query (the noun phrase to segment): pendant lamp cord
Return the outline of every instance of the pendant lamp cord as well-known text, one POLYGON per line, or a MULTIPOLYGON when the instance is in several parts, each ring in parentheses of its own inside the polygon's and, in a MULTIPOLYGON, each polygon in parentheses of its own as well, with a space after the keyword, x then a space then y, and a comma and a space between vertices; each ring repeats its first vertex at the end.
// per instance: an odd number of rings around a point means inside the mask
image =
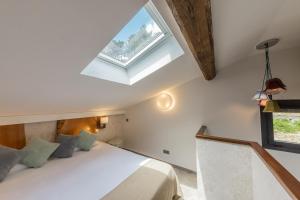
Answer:
POLYGON ((267 77, 268 75, 267 80, 272 79, 272 75, 271 70, 269 58, 269 47, 267 43, 266 45, 265 51, 266 59, 266 67, 268 72, 267 73, 267 77))
POLYGON ((270 78, 272 78, 270 67, 269 58, 269 49, 268 44, 266 44, 265 49, 266 65, 265 69, 264 76, 262 83, 262 85, 259 96, 259 100, 261 97, 261 95, 264 89, 264 85, 266 81, 270 78))
MULTIPOLYGON (((272 75, 271 70, 269 58, 269 44, 266 44, 265 49, 266 61, 266 65, 267 73, 265 82, 266 81, 267 81, 271 79, 272 79, 272 75)), ((272 100, 272 95, 268 95, 268 99, 271 100, 272 100)))

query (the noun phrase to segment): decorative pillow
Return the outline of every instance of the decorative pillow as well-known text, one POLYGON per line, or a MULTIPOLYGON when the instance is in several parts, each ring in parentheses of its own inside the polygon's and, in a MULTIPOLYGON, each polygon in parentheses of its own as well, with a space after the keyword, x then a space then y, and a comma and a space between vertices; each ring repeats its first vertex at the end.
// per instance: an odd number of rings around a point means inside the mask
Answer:
POLYGON ((60 143, 60 145, 55 151, 52 155, 52 157, 61 158, 65 158, 72 157, 74 151, 77 145, 79 138, 78 136, 73 136, 60 134, 56 139, 56 142, 59 143, 60 143))
POLYGON ((27 166, 28 167, 37 168, 43 166, 47 161, 51 154, 58 148, 59 144, 55 143, 52 143, 42 139, 37 138, 33 138, 29 144, 25 147, 22 149, 27 153, 21 161, 21 163, 27 166))
POLYGON ((77 147, 81 150, 85 151, 89 151, 92 147, 94 143, 96 140, 96 136, 85 131, 81 131, 80 133, 77 147))
POLYGON ((24 165, 19 163, 20 164, 16 164, 10 171, 9 174, 13 174, 18 173, 28 168, 24 165))
POLYGON ((21 153, 17 150, 6 147, 2 147, 1 145, 0 150, 0 182, 2 182, 5 178, 9 172, 22 158, 22 153, 21 153))

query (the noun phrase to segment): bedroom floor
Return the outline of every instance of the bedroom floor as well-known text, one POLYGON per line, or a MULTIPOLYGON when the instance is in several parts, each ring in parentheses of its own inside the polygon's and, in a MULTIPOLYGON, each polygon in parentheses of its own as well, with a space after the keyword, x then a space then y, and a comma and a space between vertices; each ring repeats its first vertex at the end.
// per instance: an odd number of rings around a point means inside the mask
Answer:
POLYGON ((178 177, 180 183, 184 198, 184 200, 199 200, 199 197, 197 191, 197 178, 196 173, 174 166, 175 171, 178 177))

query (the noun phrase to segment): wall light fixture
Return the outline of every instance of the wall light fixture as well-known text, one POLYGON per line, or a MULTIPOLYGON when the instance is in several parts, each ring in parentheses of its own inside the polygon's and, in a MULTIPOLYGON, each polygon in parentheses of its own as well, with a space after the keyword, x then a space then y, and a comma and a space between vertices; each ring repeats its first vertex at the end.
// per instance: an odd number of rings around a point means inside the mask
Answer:
POLYGON ((163 111, 168 111, 173 109, 175 105, 175 101, 173 96, 170 93, 164 92, 162 93, 157 97, 156 104, 159 109, 163 111))
POLYGON ((109 120, 108 116, 103 116, 101 117, 97 117, 97 129, 102 129, 106 128, 106 124, 107 125, 109 120))

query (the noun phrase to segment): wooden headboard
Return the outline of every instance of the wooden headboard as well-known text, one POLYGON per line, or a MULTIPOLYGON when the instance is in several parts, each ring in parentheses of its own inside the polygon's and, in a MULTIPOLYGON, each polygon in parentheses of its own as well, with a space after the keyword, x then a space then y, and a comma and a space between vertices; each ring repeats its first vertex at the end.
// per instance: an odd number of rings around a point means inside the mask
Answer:
POLYGON ((16 125, 8 125, 0 126, 0 145, 7 146, 13 148, 20 149, 24 147, 26 143, 25 135, 24 124, 18 124, 16 125))
MULTIPOLYGON (((99 125, 100 121, 100 117, 90 117, 88 118, 71 119, 65 120, 58 120, 57 123, 57 129, 56 133, 58 134, 60 133, 70 135, 75 135, 79 134, 81 130, 85 130, 91 133, 96 133, 97 131, 97 125, 99 125)), ((18 124, 14 125, 8 125, 0 126, 0 145, 7 146, 12 148, 21 149, 26 145, 26 141, 24 124, 18 124)))
POLYGON ((96 133, 97 131, 97 124, 100 123, 100 118, 98 117, 89 117, 87 118, 70 119, 64 120, 58 120, 57 123, 57 134, 77 135, 79 134, 81 130, 85 130, 91 133, 96 133))

